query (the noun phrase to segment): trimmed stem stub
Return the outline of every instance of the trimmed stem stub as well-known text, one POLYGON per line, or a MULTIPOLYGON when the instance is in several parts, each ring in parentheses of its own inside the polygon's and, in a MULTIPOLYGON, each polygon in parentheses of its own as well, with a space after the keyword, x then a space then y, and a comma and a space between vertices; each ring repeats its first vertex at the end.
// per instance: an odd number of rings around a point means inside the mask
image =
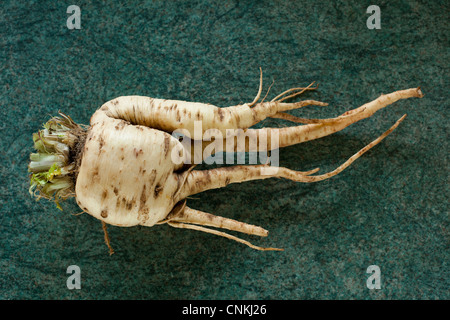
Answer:
POLYGON ((29 191, 31 195, 37 197, 37 199, 44 198, 55 202, 57 207, 60 209, 59 201, 74 196, 74 189, 77 170, 87 131, 85 127, 77 124, 68 116, 60 112, 58 116, 51 118, 48 122, 43 125, 43 129, 33 134, 34 149, 38 152, 30 154, 30 161, 28 167, 30 174, 30 186, 29 191))

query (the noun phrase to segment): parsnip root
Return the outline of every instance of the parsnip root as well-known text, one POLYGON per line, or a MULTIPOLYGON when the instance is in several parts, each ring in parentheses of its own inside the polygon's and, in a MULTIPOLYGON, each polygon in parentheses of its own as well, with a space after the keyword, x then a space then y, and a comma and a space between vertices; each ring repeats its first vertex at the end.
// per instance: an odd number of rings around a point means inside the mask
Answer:
POLYGON ((30 156, 30 194, 56 201, 59 208, 59 201, 75 196, 77 203, 83 211, 102 221, 106 243, 112 255, 112 249, 105 224, 128 227, 138 225, 149 226, 166 224, 173 227, 201 231, 234 240, 258 250, 283 250, 275 248, 263 248, 215 228, 266 237, 269 232, 261 227, 214 215, 187 207, 186 200, 189 196, 208 190, 225 187, 229 184, 277 177, 299 182, 318 182, 337 175, 385 138, 405 119, 405 114, 388 130, 356 153, 332 172, 317 174, 318 168, 303 172, 265 164, 239 165, 206 170, 196 170, 192 158, 205 162, 209 148, 214 155, 224 151, 269 152, 284 147, 320 138, 337 132, 356 122, 371 116, 377 111, 399 100, 423 96, 419 87, 392 92, 336 117, 325 119, 309 119, 293 116, 288 111, 308 106, 328 106, 323 102, 309 99, 297 102, 286 102, 306 92, 318 89, 314 82, 305 87, 292 88, 281 93, 270 101, 265 101, 270 88, 260 102, 262 87, 262 73, 261 69, 259 90, 251 103, 222 108, 207 104, 133 96, 119 97, 107 102, 95 112, 90 121, 90 127, 77 125, 70 117, 63 114, 50 120, 33 138, 37 152, 30 156), (267 118, 281 119, 300 124, 291 127, 250 129, 254 125, 267 118), (240 145, 235 143, 230 151, 228 141, 236 141, 241 137, 248 138, 240 145), (179 161, 174 161, 174 154, 178 155, 179 161), (179 138, 173 133, 182 131, 179 138))

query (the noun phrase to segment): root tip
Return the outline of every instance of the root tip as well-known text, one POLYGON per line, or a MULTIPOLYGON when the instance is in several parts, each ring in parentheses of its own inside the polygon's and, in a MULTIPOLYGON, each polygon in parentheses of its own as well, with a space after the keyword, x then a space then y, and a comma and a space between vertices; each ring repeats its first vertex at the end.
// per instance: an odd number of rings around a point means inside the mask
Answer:
POLYGON ((256 250, 265 251, 284 251, 284 249, 283 248, 279 248, 265 247, 260 247, 255 249, 258 249, 256 250))
POLYGON ((421 98, 424 96, 424 95, 421 90, 421 87, 420 86, 416 89, 418 97, 421 98))

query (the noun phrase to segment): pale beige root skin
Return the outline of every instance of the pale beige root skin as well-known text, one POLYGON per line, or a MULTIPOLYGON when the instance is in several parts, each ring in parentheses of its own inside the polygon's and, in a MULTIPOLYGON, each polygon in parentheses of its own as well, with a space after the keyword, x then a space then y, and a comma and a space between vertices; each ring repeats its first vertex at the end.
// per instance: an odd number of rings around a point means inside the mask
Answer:
POLYGON ((242 243, 254 249, 262 251, 283 251, 283 249, 278 248, 262 247, 256 246, 247 241, 229 234, 217 230, 206 228, 196 225, 177 222, 173 222, 169 221, 168 224, 173 227, 187 229, 195 230, 213 234, 226 238, 242 243))
POLYGON ((187 201, 184 201, 176 206, 166 219, 160 222, 160 224, 166 223, 173 227, 195 230, 213 234, 237 241, 257 250, 266 251, 282 251, 282 249, 256 246, 245 240, 221 231, 203 227, 206 226, 220 228, 263 237, 268 236, 268 231, 260 227, 224 217, 217 216, 204 212, 190 208, 185 205, 187 201))
MULTIPOLYGON (((255 113, 253 116, 256 122, 262 121, 269 113, 271 118, 277 118, 291 121, 297 123, 308 123, 306 125, 278 128, 246 129, 236 132, 237 136, 236 141, 244 141, 246 145, 240 150, 235 149, 240 145, 238 143, 234 143, 235 150, 228 150, 224 139, 223 143, 216 141, 202 141, 202 149, 193 147, 189 150, 191 159, 202 159, 205 148, 211 148, 214 152, 229 151, 240 151, 250 152, 267 151, 297 144, 327 136, 342 130, 354 123, 370 117, 377 111, 401 99, 415 98, 423 98, 420 88, 411 88, 384 95, 360 107, 346 112, 338 117, 325 119, 309 119, 301 118, 282 112, 287 110, 291 110, 309 105, 326 106, 326 103, 313 100, 307 100, 292 104, 278 103, 274 105, 264 103, 251 108, 255 113), (254 137, 254 143, 250 143, 248 138, 242 140, 241 136, 250 137, 254 137), (271 145, 273 135, 277 137, 275 146, 271 145)), ((228 129, 237 129, 231 127, 228 129)))
POLYGON ((157 99, 140 96, 126 96, 124 97, 119 97, 104 104, 102 108, 107 116, 128 121, 132 124, 137 124, 164 131, 170 133, 178 129, 184 129, 188 131, 191 138, 194 138, 194 126, 196 121, 202 122, 202 134, 209 129, 217 129, 224 133, 227 128, 248 128, 253 124, 252 111, 248 105, 224 108, 220 108, 209 104, 173 100, 157 99))
MULTIPOLYGON (((227 129, 243 129, 260 137, 266 134, 268 143, 255 150, 246 146, 246 151, 260 151, 287 146, 319 138, 341 130, 353 123, 370 116, 378 110, 400 99, 423 96, 420 89, 409 89, 390 93, 336 118, 307 120, 289 116, 284 112, 308 105, 326 106, 323 102, 308 100, 292 103, 282 102, 287 99, 298 95, 307 90, 314 90, 311 85, 305 88, 297 88, 286 91, 269 102, 257 102, 261 93, 261 88, 253 103, 224 108, 219 108, 213 105, 170 100, 155 99, 138 96, 119 97, 104 104, 92 117, 75 188, 77 202, 82 209, 105 223, 119 226, 152 225, 167 223, 175 227, 192 229, 223 236, 262 250, 276 250, 272 248, 259 248, 246 241, 216 230, 203 227, 209 226, 263 236, 267 235, 267 231, 259 227, 212 215, 185 207, 175 215, 170 215, 175 205, 190 195, 209 189, 219 188, 231 183, 275 177, 280 177, 301 182, 311 182, 323 180, 339 173, 365 152, 378 143, 393 130, 403 118, 384 134, 356 154, 333 172, 314 176, 317 169, 306 172, 298 172, 285 168, 277 168, 276 172, 269 173, 275 168, 267 166, 241 166, 202 171, 194 170, 184 170, 183 164, 174 164, 171 158, 172 151, 184 146, 170 134, 175 130, 184 129, 195 139, 194 121, 201 121, 203 134, 210 129, 218 130, 226 136, 227 129), (267 128, 255 130, 247 128, 268 117, 281 118, 296 122, 310 122, 306 125, 283 128, 267 128), (274 132, 279 136, 278 146, 270 145, 270 137, 274 132)), ((204 140, 202 150, 211 143, 204 140)))
MULTIPOLYGON (((265 165, 252 165, 228 167, 200 171, 194 169, 188 174, 176 201, 197 193, 212 189, 224 187, 228 184, 254 180, 278 177, 300 182, 316 182, 330 178, 340 173, 366 152, 379 143, 393 131, 405 119, 405 114, 388 130, 356 153, 340 166, 334 170, 324 174, 313 176, 317 169, 306 172, 301 172, 283 168, 276 168, 265 165)), ((319 138, 343 129, 353 123, 369 117, 378 110, 398 100, 413 97, 423 97, 422 92, 418 88, 405 90, 384 95, 377 99, 356 109, 347 112, 337 118, 312 120, 313 124, 291 128, 275 129, 268 128, 255 130, 258 134, 262 132, 268 136, 266 150, 272 149, 270 136, 274 129, 282 131, 277 133, 281 136, 279 143, 281 147, 319 138)), ((177 227, 195 229, 188 224, 180 224, 180 222, 191 222, 181 217, 176 220, 177 227)), ((198 225, 208 220, 199 215, 195 221, 198 225)), ((246 151, 252 150, 249 143, 246 147, 246 151)), ((243 227, 238 231, 245 232, 243 227)), ((252 247, 253 245, 240 241, 252 247)), ((226 145, 222 144, 223 151, 226 145)), ((255 145, 260 146, 259 142, 255 145)))
POLYGON ((331 172, 319 175, 311 175, 318 171, 318 168, 309 171, 303 172, 291 170, 283 167, 275 167, 268 165, 250 165, 225 167, 208 170, 193 170, 188 176, 178 197, 179 199, 183 199, 191 195, 212 189, 221 188, 226 186, 231 183, 238 183, 247 181, 271 178, 283 178, 298 182, 305 182, 305 183, 321 181, 332 177, 340 173, 366 152, 379 143, 393 131, 404 119, 407 115, 404 115, 388 130, 356 153, 340 166, 331 172))
POLYGON ((141 125, 171 133, 176 130, 183 129, 187 131, 190 138, 197 139, 195 129, 196 122, 201 122, 202 126, 201 135, 200 139, 205 137, 204 135, 207 130, 214 132, 216 130, 220 132, 225 136, 227 129, 246 129, 267 118, 276 115, 277 113, 296 109, 309 105, 327 106, 327 104, 319 101, 311 100, 307 100, 294 103, 272 102, 267 102, 259 103, 252 107, 247 104, 229 107, 221 108, 208 104, 197 103, 172 100, 156 99, 148 97, 138 96, 126 96, 124 97, 119 97, 106 103, 101 109, 108 117, 125 120, 135 125, 141 125))
POLYGON ((88 132, 75 188, 76 200, 79 206, 89 214, 106 223, 118 226, 131 226, 140 225, 151 226, 166 217, 176 203, 172 199, 180 186, 179 175, 173 173, 181 167, 171 162, 171 150, 179 141, 167 133, 143 126, 129 125, 125 121, 107 117, 103 112, 97 112, 91 120, 91 127, 88 132))
MULTIPOLYGON (((383 95, 371 102, 367 103, 360 107, 346 112, 338 117, 326 119, 308 119, 298 118, 291 115, 286 116, 284 113, 276 113, 273 117, 281 118, 295 122, 310 122, 310 124, 298 126, 279 128, 247 129, 245 134, 249 136, 253 136, 257 138, 256 143, 257 149, 252 148, 252 144, 246 143, 245 151, 257 151, 272 150, 275 148, 280 148, 297 144, 327 136, 342 130, 354 123, 370 117, 377 111, 401 99, 406 99, 415 97, 420 98, 424 96, 419 88, 412 88, 383 95), (278 136, 277 145, 271 147, 272 135, 278 136), (261 145, 260 141, 260 137, 264 137, 263 141, 267 142, 267 145, 261 145)), ((221 151, 226 150, 225 144, 223 144, 215 151, 221 151)))
MULTIPOLYGON (((279 136, 279 147, 284 147, 323 137, 339 131, 356 122, 371 116, 377 111, 401 99, 415 98, 422 98, 423 95, 419 87, 394 92, 389 94, 383 95, 371 102, 367 103, 360 107, 349 111, 336 118, 328 119, 324 119, 322 124, 319 119, 318 123, 276 129, 279 136)), ((269 129, 260 129, 258 136, 263 132, 270 135, 269 129)), ((270 149, 270 145, 268 145, 268 149, 270 149)))
POLYGON ((178 207, 180 208, 175 207, 174 209, 167 217, 164 221, 161 221, 161 223, 170 222, 181 222, 225 229, 233 231, 237 231, 248 234, 253 235, 264 237, 268 235, 268 231, 258 226, 248 224, 235 220, 223 217, 212 215, 212 214, 193 209, 186 206, 185 201, 178 207))

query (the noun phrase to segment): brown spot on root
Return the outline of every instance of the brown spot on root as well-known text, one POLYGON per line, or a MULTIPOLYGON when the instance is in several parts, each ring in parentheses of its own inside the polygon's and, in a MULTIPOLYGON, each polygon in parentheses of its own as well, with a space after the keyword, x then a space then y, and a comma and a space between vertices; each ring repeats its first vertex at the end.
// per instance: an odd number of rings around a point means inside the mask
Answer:
POLYGON ((180 112, 177 108, 176 115, 176 120, 177 122, 181 122, 181 117, 180 112))
POLYGON ((208 213, 205 215, 206 217, 209 221, 213 221, 215 217, 214 215, 208 213))
POLYGON ((218 107, 217 112, 219 116, 220 121, 223 122, 224 118, 224 112, 220 107, 219 109, 218 107))
POLYGON ((120 130, 124 128, 127 124, 128 123, 123 120, 119 120, 119 122, 115 127, 116 130, 120 130))
POLYGON ((139 211, 142 211, 145 205, 147 199, 146 190, 146 185, 144 184, 141 194, 140 198, 139 201, 140 199, 139 207, 139 211))
POLYGON ((245 169, 245 166, 223 166, 225 167, 221 167, 220 170, 223 171, 236 171, 237 169, 237 167, 242 167, 242 169, 245 169))
MULTIPOLYGON (((124 197, 121 200, 122 204, 127 210, 131 210, 134 205, 136 203, 136 199, 134 196, 133 199, 129 201, 124 197)), ((118 201, 117 201, 116 205, 120 202, 118 201)))
POLYGON ((170 137, 167 133, 167 135, 165 135, 164 140, 164 153, 166 158, 167 158, 169 150, 170 141, 170 137))
POLYGON ((258 117, 256 111, 255 113, 253 109, 252 116, 253 123, 255 123, 259 122, 258 117))
POLYGON ((96 166, 92 172, 91 179, 94 183, 94 181, 98 181, 99 179, 99 168, 97 167, 96 166))
POLYGON ((197 111, 196 116, 197 120, 200 120, 201 119, 201 115, 200 111, 197 111))
POLYGON ((236 113, 235 116, 236 123, 237 127, 241 127, 240 126, 241 119, 239 113, 236 113))
POLYGON ((107 218, 108 214, 107 210, 103 209, 101 212, 101 217, 106 218, 107 218))
POLYGON ((211 182, 211 177, 210 172, 209 170, 205 170, 205 174, 206 174, 204 178, 205 185, 206 184, 212 183, 211 182))
POLYGON ((99 140, 99 154, 100 154, 105 143, 103 136, 100 135, 99 140))
POLYGON ((102 201, 106 199, 108 195, 108 191, 106 190, 104 190, 101 197, 102 201))
POLYGON ((141 149, 138 150, 137 148, 134 148, 134 153, 136 158, 141 154, 143 154, 143 150, 141 149))
POLYGON ((140 210, 140 216, 142 217, 141 219, 142 223, 145 223, 146 220, 148 220, 149 214, 149 208, 145 207, 141 212, 140 210))
POLYGON ((162 186, 158 184, 157 184, 154 191, 154 196, 156 199, 162 190, 163 188, 163 186, 162 186))
POLYGON ((118 195, 119 191, 116 186, 115 188, 114 186, 114 190, 113 191, 116 196, 118 195))

